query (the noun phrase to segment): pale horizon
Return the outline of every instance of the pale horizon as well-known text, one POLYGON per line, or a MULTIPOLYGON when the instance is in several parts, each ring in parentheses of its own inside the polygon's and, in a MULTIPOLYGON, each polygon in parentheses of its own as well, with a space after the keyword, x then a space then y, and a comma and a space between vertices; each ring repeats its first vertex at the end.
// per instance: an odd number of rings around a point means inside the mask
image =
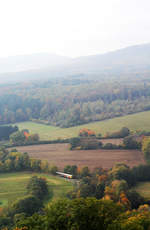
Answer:
POLYGON ((4 56, 0 56, 0 59, 7 58, 15 57, 20 56, 25 56, 45 54, 52 55, 60 56, 68 58, 74 59, 82 57, 86 57, 91 56, 101 55, 117 51, 122 49, 131 48, 129 47, 134 47, 142 45, 146 45, 150 44, 150 43, 142 43, 140 44, 135 44, 123 47, 118 48, 111 50, 105 51, 102 53, 96 53, 87 55, 77 56, 66 56, 61 54, 55 53, 45 52, 47 51, 43 52, 39 52, 29 53, 30 52, 26 53, 18 54, 14 55, 4 56))
POLYGON ((71 0, 41 0, 37 1, 33 0, 2 0, 0 3, 0 28, 1 33, 0 42, 0 57, 4 57, 42 53, 47 53, 76 58, 76 57, 93 55, 106 53, 131 46, 143 44, 150 42, 150 2, 147 0, 128 0, 124 1, 120 0, 75 0, 77 1, 71 0))

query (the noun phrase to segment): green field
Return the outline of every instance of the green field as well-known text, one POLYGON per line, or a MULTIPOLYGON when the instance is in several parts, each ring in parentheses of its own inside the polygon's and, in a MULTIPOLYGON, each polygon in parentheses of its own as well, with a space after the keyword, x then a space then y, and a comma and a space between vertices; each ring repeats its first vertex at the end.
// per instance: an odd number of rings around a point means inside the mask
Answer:
POLYGON ((35 175, 46 178, 49 186, 50 196, 49 200, 58 198, 65 197, 66 193, 71 190, 73 186, 71 182, 64 179, 65 178, 60 178, 58 177, 45 174, 35 173, 19 172, 17 173, 10 173, 0 174, 0 206, 4 206, 10 203, 11 203, 17 199, 23 197, 25 194, 26 196, 26 186, 28 181, 31 176, 35 175))
POLYGON ((36 123, 30 122, 15 123, 18 125, 20 129, 28 129, 32 133, 38 133, 40 137, 41 140, 52 140, 60 138, 63 139, 77 136, 81 128, 85 127, 93 130, 97 133, 106 134, 107 132, 111 132, 116 131, 125 126, 129 128, 134 131, 135 130, 143 130, 150 131, 150 111, 146 111, 148 112, 143 112, 139 113, 111 119, 103 121, 95 122, 79 126, 68 128, 62 128, 51 126, 36 123))
POLYGON ((139 194, 147 199, 150 199, 150 182, 140 182, 142 183, 138 183, 134 188, 134 190, 136 190, 139 194))

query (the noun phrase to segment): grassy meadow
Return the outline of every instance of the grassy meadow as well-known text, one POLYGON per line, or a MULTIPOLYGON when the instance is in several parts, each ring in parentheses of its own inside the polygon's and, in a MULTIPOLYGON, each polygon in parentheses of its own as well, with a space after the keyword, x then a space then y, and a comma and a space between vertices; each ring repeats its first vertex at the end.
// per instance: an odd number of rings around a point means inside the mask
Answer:
POLYGON ((39 173, 17 172, 19 173, 10 173, 0 174, 0 207, 7 205, 11 203, 17 199, 23 197, 25 194, 26 196, 26 186, 31 176, 35 175, 46 178, 47 180, 50 192, 50 197, 48 201, 47 199, 47 202, 52 199, 56 199, 58 198, 65 197, 66 193, 72 189, 72 183, 68 181, 63 178, 60 178, 55 176, 39 173))
POLYGON ((129 128, 133 131, 138 130, 143 130, 150 131, 150 111, 145 111, 147 112, 142 112, 135 114, 125 116, 97 122, 90 123, 83 125, 67 128, 62 128, 51 126, 36 123, 32 122, 28 122, 16 123, 16 125, 18 125, 20 129, 28 129, 32 133, 38 133, 40 137, 41 140, 52 140, 60 138, 62 139, 74 137, 78 135, 80 129, 85 127, 94 130, 97 134, 100 133, 103 135, 107 133, 107 132, 111 132, 116 131, 125 126, 129 128))
POLYGON ((137 184, 134 188, 134 190, 135 190, 142 196, 147 199, 150 199, 150 182, 141 182, 137 184))
POLYGON ((142 196, 147 199, 150 199, 150 182, 141 182, 137 184, 134 188, 134 190, 135 190, 142 196))

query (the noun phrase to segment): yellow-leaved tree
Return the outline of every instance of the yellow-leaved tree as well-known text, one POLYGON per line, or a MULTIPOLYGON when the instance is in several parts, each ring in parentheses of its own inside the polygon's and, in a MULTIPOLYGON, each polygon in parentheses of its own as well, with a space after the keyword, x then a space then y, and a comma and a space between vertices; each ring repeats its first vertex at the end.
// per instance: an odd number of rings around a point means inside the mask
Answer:
POLYGON ((150 163, 150 137, 145 137, 143 138, 142 147, 142 151, 144 154, 145 160, 146 158, 147 163, 150 163))

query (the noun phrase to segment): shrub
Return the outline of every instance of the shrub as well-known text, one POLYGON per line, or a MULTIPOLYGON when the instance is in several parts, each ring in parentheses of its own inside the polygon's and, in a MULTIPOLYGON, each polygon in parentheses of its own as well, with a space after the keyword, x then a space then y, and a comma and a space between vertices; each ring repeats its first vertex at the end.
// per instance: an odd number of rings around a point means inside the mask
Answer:
POLYGON ((42 204, 40 200, 36 197, 32 195, 27 195, 29 196, 26 196, 20 199, 13 203, 12 208, 13 215, 19 213, 24 213, 28 216, 32 215, 35 212, 39 210, 40 207, 41 209, 42 204))
POLYGON ((111 143, 107 143, 101 148, 106 149, 120 149, 122 147, 111 143))
POLYGON ((126 136, 123 140, 123 144, 124 148, 129 149, 139 149, 140 148, 140 144, 133 138, 135 137, 129 136, 127 138, 126 136))
POLYGON ((127 127, 123 127, 121 130, 107 135, 107 137, 112 138, 123 138, 127 136, 129 136, 130 132, 130 131, 127 127))

